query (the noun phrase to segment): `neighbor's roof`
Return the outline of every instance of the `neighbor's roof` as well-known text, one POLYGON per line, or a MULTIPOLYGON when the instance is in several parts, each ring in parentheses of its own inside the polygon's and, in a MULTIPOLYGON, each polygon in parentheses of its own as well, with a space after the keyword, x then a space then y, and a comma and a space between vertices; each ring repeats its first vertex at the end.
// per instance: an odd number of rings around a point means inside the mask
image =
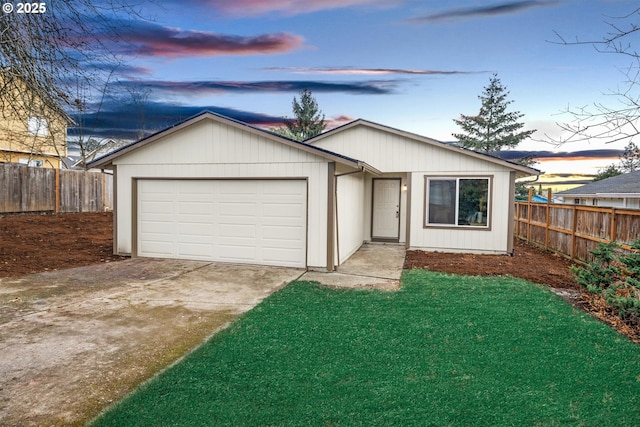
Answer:
POLYGON ((86 168, 109 168, 114 160, 130 152, 145 146, 180 130, 203 120, 211 120, 224 123, 268 138, 284 144, 319 156, 340 163, 356 168, 364 169, 376 175, 382 174, 380 171, 364 162, 324 149, 302 142, 250 125, 246 123, 220 114, 205 110, 200 113, 170 127, 125 146, 124 146, 88 163, 86 168))
POLYGON ((358 119, 341 126, 340 126, 304 141, 311 144, 339 132, 358 126, 364 126, 397 135, 406 138, 423 142, 424 143, 436 146, 443 149, 456 152, 503 166, 515 170, 518 178, 540 175, 541 171, 537 169, 529 167, 491 155, 477 152, 472 150, 438 141, 434 139, 417 134, 405 131, 377 123, 362 119, 358 119))
POLYGON ((622 197, 626 195, 631 195, 640 196, 640 171, 635 171, 602 180, 593 182, 582 186, 556 193, 556 195, 565 197, 576 196, 593 196, 598 197, 615 196, 622 197))

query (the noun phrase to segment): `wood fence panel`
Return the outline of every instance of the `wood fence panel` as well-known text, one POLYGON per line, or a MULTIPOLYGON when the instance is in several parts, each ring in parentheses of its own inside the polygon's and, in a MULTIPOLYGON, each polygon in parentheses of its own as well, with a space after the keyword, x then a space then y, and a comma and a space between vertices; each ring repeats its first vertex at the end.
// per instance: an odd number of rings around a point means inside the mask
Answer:
POLYGON ((559 210, 555 205, 550 210, 550 222, 555 228, 565 230, 570 232, 572 228, 573 213, 571 208, 564 209, 560 208, 559 210))
POLYGON ((548 248, 551 248, 558 252, 563 254, 567 256, 571 256, 571 241, 572 243, 571 235, 566 233, 550 230, 549 233, 549 241, 548 248))
POLYGON ((596 207, 580 205, 570 205, 547 203, 517 202, 514 231, 517 237, 560 253, 581 261, 589 261, 592 257, 590 252, 596 248, 599 243, 616 242, 621 245, 623 249, 628 250, 631 243, 640 238, 640 210, 605 207, 596 207))
POLYGON ((636 239, 640 238, 640 220, 639 216, 626 215, 624 211, 617 211, 615 217, 616 232, 618 241, 622 243, 630 244, 636 239))
POLYGON ((34 168, 18 164, 9 164, 5 163, 0 165, 0 189, 1 193, 0 200, 0 212, 5 213, 34 212, 50 211, 55 209, 55 170, 51 169, 38 168, 34 168))
POLYGON ((54 212, 59 208, 59 212, 96 212, 113 209, 113 176, 99 172, 77 171, 71 171, 29 167, 24 165, 4 163, 0 163, 0 213, 54 212))
POLYGON ((582 210, 579 209, 577 213, 577 220, 576 233, 590 236, 605 240, 611 240, 611 232, 610 228, 611 220, 611 213, 606 211, 582 210))
POLYGON ((13 167, 0 167, 0 188, 2 191, 2 197, 0 197, 0 212, 19 212, 21 208, 20 176, 19 168, 13 167))
POLYGON ((59 206, 60 212, 81 212, 80 207, 80 195, 81 187, 80 174, 78 174, 73 171, 61 171, 60 176, 60 189, 64 188, 66 190, 60 192, 60 204, 59 206))

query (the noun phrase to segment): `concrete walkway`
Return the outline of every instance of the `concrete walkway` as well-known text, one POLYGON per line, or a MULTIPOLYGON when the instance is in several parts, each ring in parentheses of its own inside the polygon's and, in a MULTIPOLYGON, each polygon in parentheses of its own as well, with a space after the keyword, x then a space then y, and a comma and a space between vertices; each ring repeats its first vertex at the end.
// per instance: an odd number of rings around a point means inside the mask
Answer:
POLYGON ((398 290, 400 286, 400 279, 405 257, 405 249, 403 245, 391 244, 366 243, 343 264, 338 267, 336 272, 306 272, 299 280, 317 281, 326 286, 342 288, 398 290))

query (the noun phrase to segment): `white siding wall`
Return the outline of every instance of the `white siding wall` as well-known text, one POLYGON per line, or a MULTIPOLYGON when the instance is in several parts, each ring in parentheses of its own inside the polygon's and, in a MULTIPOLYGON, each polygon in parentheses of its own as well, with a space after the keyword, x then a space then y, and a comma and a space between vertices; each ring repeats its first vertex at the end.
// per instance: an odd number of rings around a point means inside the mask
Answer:
MULTIPOLYGON (((510 169, 501 165, 466 155, 464 152, 453 151, 395 134, 364 126, 356 126, 320 140, 315 145, 359 159, 384 172, 382 177, 405 176, 402 172, 411 172, 411 194, 410 247, 418 249, 461 252, 496 253, 506 253, 508 246, 508 232, 510 201, 510 169), (424 228, 425 176, 493 176, 492 198, 491 230, 424 228)), ((371 197, 371 182, 369 178, 365 190, 368 199, 365 203, 365 220, 370 224, 364 238, 370 239, 371 197)), ((406 215, 402 214, 400 241, 405 242, 406 215)), ((406 213, 406 191, 401 200, 401 211, 406 213)))
POLYGON ((364 186, 365 181, 362 173, 347 175, 337 177, 337 206, 338 250, 336 256, 340 264, 348 258, 361 246, 364 241, 364 229, 362 221, 365 209, 364 186))
MULTIPOLYGON (((491 230, 484 229, 424 227, 425 199, 425 176, 436 176, 432 171, 425 171, 411 174, 411 216, 410 244, 412 248, 450 252, 507 253, 508 243, 508 223, 514 219, 509 218, 510 201, 509 196, 509 171, 484 170, 472 175, 468 171, 445 174, 447 176, 493 176, 491 192, 491 230)), ((440 173, 436 175, 444 175, 440 173)))
POLYGON ((392 133, 364 126, 357 126, 337 133, 317 141, 314 145, 363 161, 383 172, 421 171, 425 169, 425 164, 432 164, 437 165, 446 157, 449 163, 441 166, 447 170, 461 170, 458 166, 459 162, 465 163, 467 158, 477 161, 462 153, 451 152, 438 146, 431 145, 424 142, 408 138, 392 133))
POLYGON ((131 253, 132 223, 132 178, 252 178, 285 177, 306 178, 308 183, 308 246, 307 261, 309 267, 326 268, 327 193, 328 187, 327 160, 237 128, 207 120, 193 125, 123 156, 114 161, 117 166, 117 194, 118 198, 117 213, 117 252, 123 254, 131 253))

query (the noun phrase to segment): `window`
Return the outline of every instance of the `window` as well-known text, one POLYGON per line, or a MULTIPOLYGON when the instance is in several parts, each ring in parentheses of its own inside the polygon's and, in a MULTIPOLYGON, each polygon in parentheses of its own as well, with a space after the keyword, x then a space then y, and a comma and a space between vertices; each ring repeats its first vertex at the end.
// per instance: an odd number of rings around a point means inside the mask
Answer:
POLYGON ((425 226, 470 227, 488 228, 489 224, 490 204, 490 178, 432 178, 426 177, 426 203, 425 226))
POLYGON ((23 158, 19 158, 19 164, 22 164, 33 167, 43 167, 43 161, 41 160, 23 158))
POLYGON ((28 133, 37 136, 44 137, 48 136, 48 123, 46 118, 31 116, 28 119, 28 133))

